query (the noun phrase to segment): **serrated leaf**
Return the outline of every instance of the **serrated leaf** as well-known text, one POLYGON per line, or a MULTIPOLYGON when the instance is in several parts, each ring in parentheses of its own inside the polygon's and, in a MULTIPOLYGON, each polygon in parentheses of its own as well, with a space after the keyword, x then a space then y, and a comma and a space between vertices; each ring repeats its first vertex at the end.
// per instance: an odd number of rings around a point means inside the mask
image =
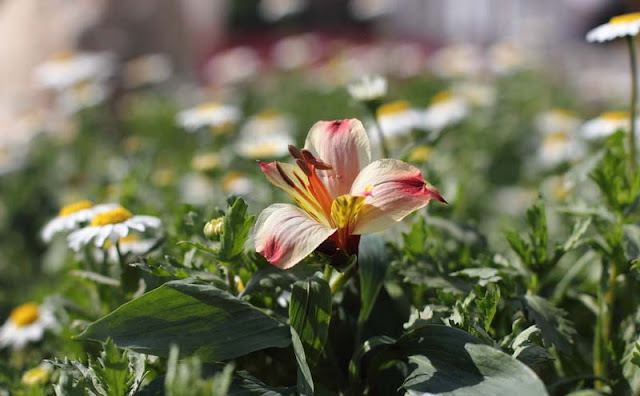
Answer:
POLYGON ((591 217, 586 217, 588 218, 579 219, 574 225, 571 235, 565 243, 563 247, 564 251, 569 251, 579 246, 582 238, 588 229, 591 223, 592 219, 591 217))
POLYGON ((293 286, 291 293, 291 298, 289 308, 289 314, 290 324, 300 337, 301 341, 304 346, 309 365, 313 366, 321 355, 328 335, 328 331, 331 318, 331 310, 332 300, 330 288, 326 281, 319 277, 313 277, 308 280, 296 282, 293 286))
POLYGON ((126 394, 133 380, 129 375, 129 360, 126 352, 121 352, 110 338, 103 345, 103 350, 98 360, 98 364, 92 365, 97 377, 109 396, 118 396, 126 394))
POLYGON ((480 318, 483 322, 483 326, 484 330, 488 332, 491 327, 491 324, 496 313, 500 299, 500 289, 494 284, 487 284, 485 295, 483 297, 479 297, 476 301, 476 305, 480 318))
POLYGON ((384 240, 380 235, 364 235, 360 243, 358 263, 360 279, 361 301, 361 305, 358 322, 364 323, 369 316, 382 287, 388 266, 388 257, 384 240))
POLYGON ((524 304, 527 317, 537 325, 541 330, 543 339, 548 346, 552 344, 556 346, 561 353, 568 354, 572 354, 573 337, 576 333, 572 323, 567 318, 567 312, 560 308, 556 307, 550 302, 542 297, 531 295, 526 295, 522 297, 524 304))
POLYGON ((218 254, 221 260, 227 262, 231 262, 244 251, 244 246, 249 237, 249 233, 254 217, 246 215, 248 207, 242 198, 237 198, 233 204, 227 208, 224 218, 224 230, 220 240, 220 246, 218 254))
POLYGON ((142 353, 167 357, 170 344, 179 345, 181 353, 188 355, 196 354, 205 361, 216 361, 234 358, 255 351, 272 347, 287 347, 290 343, 290 334, 286 326, 248 303, 233 296, 211 285, 193 283, 188 280, 172 281, 125 304, 106 316, 91 324, 77 338, 85 340, 105 341, 110 336, 118 346, 129 348, 142 353))

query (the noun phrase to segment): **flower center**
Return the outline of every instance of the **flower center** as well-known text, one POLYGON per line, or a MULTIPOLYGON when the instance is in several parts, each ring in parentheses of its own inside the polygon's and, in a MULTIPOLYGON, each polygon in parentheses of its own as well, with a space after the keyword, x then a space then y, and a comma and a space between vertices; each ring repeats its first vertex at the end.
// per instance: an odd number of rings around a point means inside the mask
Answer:
POLYGON ((433 96, 430 102, 433 106, 433 104, 437 104, 449 101, 453 98, 453 94, 449 91, 442 91, 433 96))
POLYGON ((209 111, 217 109, 220 107, 220 104, 215 102, 207 102, 197 106, 197 110, 200 111, 209 111))
POLYGON ((275 119, 278 115, 279 113, 276 111, 272 109, 266 109, 256 114, 256 118, 260 119, 261 120, 271 120, 275 119))
POLYGON ((104 226, 104 225, 121 223, 134 216, 132 213, 126 209, 122 207, 117 208, 106 212, 96 214, 90 224, 92 226, 104 226))
MULTIPOLYGON (((127 236, 119 238, 118 241, 119 245, 121 246, 125 244, 138 242, 141 239, 136 235, 127 235, 127 236)), ((102 248, 106 249, 110 248, 114 246, 110 239, 107 239, 104 244, 102 248)))
POLYGON ((568 136, 566 134, 559 132, 554 132, 556 133, 551 133, 545 136, 544 138, 543 145, 546 146, 558 146, 566 144, 569 140, 568 136))
POLYGON ((39 308, 37 304, 33 303, 26 303, 19 306, 12 310, 10 314, 10 320, 18 327, 22 327, 30 324, 34 322, 38 319, 39 315, 39 308))
POLYGON ((625 120, 629 118, 629 114, 627 112, 621 111, 612 111, 610 112, 606 112, 601 114, 601 118, 608 121, 618 121, 625 120))
POLYGON ((638 21, 640 20, 640 12, 636 12, 634 13, 630 13, 617 16, 611 18, 609 22, 611 24, 619 24, 638 21))
POLYGON ((280 146, 274 143, 267 142, 265 143, 260 143, 246 148, 246 153, 248 157, 252 158, 273 157, 278 151, 279 147, 280 146))
POLYGON ((31 386, 36 385, 41 385, 46 383, 49 379, 51 372, 51 370, 43 366, 39 366, 41 367, 36 367, 25 372, 22 377, 21 382, 25 385, 31 386))
POLYGON ((411 105, 408 101, 398 100, 400 101, 395 101, 381 105, 377 110, 377 116, 380 117, 385 116, 392 115, 404 112, 410 109, 411 105))
POLYGON ((354 222, 360 210, 364 204, 365 198, 364 196, 354 196, 346 194, 336 198, 333 202, 331 208, 331 219, 337 228, 346 228, 354 222))
POLYGON ((433 150, 430 146, 426 145, 420 145, 413 150, 410 155, 409 158, 410 161, 419 162, 425 162, 431 155, 433 151, 433 150))
POLYGON ((191 164, 194 169, 198 171, 205 172, 211 171, 217 169, 220 165, 221 161, 219 156, 215 153, 207 153, 205 154, 197 155, 192 159, 191 164))
POLYGON ((72 51, 63 51, 56 54, 54 54, 51 58, 51 60, 55 62, 66 62, 71 60, 74 56, 74 52, 72 51))
POLYGON ((71 204, 67 205, 63 207, 59 210, 59 216, 67 216, 78 211, 91 208, 94 204, 90 201, 86 200, 82 200, 82 201, 75 202, 71 204))

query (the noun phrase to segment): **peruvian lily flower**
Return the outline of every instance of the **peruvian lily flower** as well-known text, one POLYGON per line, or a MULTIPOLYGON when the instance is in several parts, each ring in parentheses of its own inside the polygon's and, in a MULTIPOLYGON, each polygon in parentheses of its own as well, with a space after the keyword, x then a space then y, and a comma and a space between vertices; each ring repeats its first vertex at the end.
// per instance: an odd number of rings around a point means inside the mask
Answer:
POLYGON ((277 268, 286 269, 295 265, 326 241, 348 254, 357 254, 360 235, 384 230, 418 209, 425 207, 432 198, 445 202, 435 187, 424 180, 419 169, 407 163, 393 159, 383 159, 370 163, 371 154, 369 140, 361 122, 357 118, 332 121, 319 121, 310 129, 303 150, 288 146, 296 164, 274 162, 268 163, 260 162, 260 167, 270 182, 286 191, 298 205, 284 204, 274 204, 263 210, 257 220, 255 231, 256 250, 277 268))

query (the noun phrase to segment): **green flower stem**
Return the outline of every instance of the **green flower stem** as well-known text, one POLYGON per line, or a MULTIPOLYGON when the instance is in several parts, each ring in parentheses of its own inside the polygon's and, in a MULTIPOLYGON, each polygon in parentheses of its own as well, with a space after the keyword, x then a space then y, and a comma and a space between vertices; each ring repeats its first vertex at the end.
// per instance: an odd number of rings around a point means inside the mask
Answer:
POLYGON ((119 242, 118 240, 115 244, 115 246, 117 253, 119 261, 120 266, 123 274, 126 268, 126 264, 124 255, 122 254, 119 242))
MULTIPOLYGON (((608 366, 608 356, 607 351, 611 341, 611 334, 615 301, 618 270, 615 260, 608 260, 603 263, 603 269, 600 284, 600 290, 598 294, 599 302, 599 314, 594 342, 594 375, 597 377, 607 378, 608 366)), ((596 388, 600 389, 604 384, 602 381, 596 381, 596 388)))
POLYGON ((357 271, 355 264, 352 268, 344 272, 337 276, 334 282, 330 284, 331 294, 334 294, 341 290, 344 285, 353 277, 357 271))
POLYGON ((331 265, 327 264, 326 266, 325 264, 324 275, 324 279, 327 283, 330 282, 332 274, 333 274, 333 268, 331 265))
POLYGON ((629 153, 628 164, 629 179, 632 180, 636 170, 636 154, 635 133, 637 98, 637 94, 638 76, 636 54, 634 40, 633 36, 627 36, 627 40, 630 57, 631 79, 632 84, 631 89, 630 118, 631 123, 628 138, 629 153))
POLYGON ((229 289, 229 293, 236 295, 237 293, 237 287, 235 283, 235 277, 233 272, 231 269, 231 264, 227 264, 226 267, 227 282, 229 289))

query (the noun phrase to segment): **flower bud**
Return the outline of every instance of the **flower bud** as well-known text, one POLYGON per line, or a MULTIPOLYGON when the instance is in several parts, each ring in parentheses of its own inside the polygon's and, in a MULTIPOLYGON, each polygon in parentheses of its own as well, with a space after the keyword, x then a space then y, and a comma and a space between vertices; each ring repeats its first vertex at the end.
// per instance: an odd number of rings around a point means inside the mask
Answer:
POLYGON ((224 229, 224 217, 218 217, 220 218, 213 219, 206 223, 203 230, 205 237, 209 238, 213 238, 222 234, 224 229))

